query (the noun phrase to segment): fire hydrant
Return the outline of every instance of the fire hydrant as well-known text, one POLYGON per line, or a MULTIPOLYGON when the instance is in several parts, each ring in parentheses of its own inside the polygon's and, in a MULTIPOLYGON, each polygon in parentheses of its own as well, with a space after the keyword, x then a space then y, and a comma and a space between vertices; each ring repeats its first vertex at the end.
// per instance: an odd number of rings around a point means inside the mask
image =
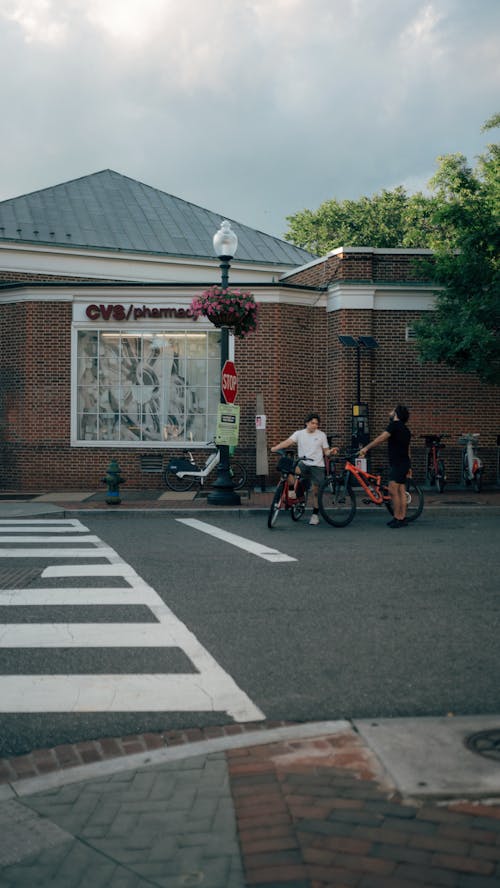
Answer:
POLYGON ((109 465, 106 475, 100 480, 104 483, 108 485, 108 489, 105 502, 110 505, 119 505, 121 502, 119 487, 120 484, 125 482, 125 480, 120 474, 120 468, 116 460, 112 459, 109 465))

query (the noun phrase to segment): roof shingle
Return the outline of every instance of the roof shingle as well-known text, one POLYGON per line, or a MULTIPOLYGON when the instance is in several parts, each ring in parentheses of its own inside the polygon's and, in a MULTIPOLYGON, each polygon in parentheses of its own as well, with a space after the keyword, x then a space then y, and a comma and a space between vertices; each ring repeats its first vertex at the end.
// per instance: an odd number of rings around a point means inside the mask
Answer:
MULTIPOLYGON (((54 244, 132 252, 145 252, 166 255, 213 258, 213 236, 219 227, 222 216, 111 170, 105 170, 25 195, 0 202, 0 241, 54 244)), ((236 222, 231 223, 238 237, 238 259, 253 262, 275 263, 294 267, 312 260, 312 254, 285 241, 236 222)))

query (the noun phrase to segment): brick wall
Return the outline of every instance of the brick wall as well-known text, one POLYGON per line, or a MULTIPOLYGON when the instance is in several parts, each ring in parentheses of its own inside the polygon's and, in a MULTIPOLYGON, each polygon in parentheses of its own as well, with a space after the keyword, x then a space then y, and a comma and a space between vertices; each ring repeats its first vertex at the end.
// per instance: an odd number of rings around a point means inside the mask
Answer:
MULTIPOLYGON (((407 325, 412 326, 421 313, 413 311, 364 311, 342 310, 328 316, 329 341, 328 374, 332 384, 332 408, 328 415, 328 428, 342 433, 342 440, 348 441, 351 433, 351 404, 356 401, 356 349, 343 347, 338 341, 338 333, 373 335, 380 347, 372 352, 362 350, 360 367, 361 401, 368 402, 370 414, 370 438, 374 437, 386 427, 390 410, 399 402, 408 405, 411 415, 409 423, 413 436, 412 452, 415 474, 418 480, 424 480, 425 446, 421 436, 430 433, 448 433, 445 456, 449 482, 460 483, 461 447, 457 440, 463 432, 480 432, 481 455, 486 465, 485 482, 493 483, 496 479, 497 437, 500 433, 500 408, 498 387, 481 384, 475 376, 459 373, 441 365, 419 362, 416 343, 405 339, 407 325)), ((371 454, 372 466, 382 467, 386 462, 386 449, 382 446, 371 454)))
MULTIPOLYGON (((456 439, 465 431, 480 431, 481 454, 486 464, 485 483, 496 481, 497 437, 500 433, 499 388, 482 385, 476 378, 435 365, 419 363, 415 344, 405 340, 405 331, 419 315, 413 311, 348 309, 327 313, 324 307, 314 306, 315 293, 309 306, 278 303, 261 304, 258 333, 235 344, 235 361, 239 376, 238 402, 241 408, 240 456, 253 476, 255 469, 255 429, 256 395, 263 394, 266 415, 268 448, 301 426, 307 410, 319 411, 326 434, 340 433, 342 443, 351 440, 351 405, 356 399, 356 350, 343 347, 338 340, 339 333, 374 335, 380 346, 375 352, 361 352, 361 399, 369 404, 371 437, 386 427, 388 411, 400 400, 410 406, 415 475, 423 477, 424 447, 419 435, 430 432, 449 432, 446 458, 450 482, 460 481, 460 448, 456 439)), ((97 489, 112 457, 117 458, 128 487, 163 488, 161 475, 142 472, 140 464, 141 449, 130 448, 70 447, 71 303, 52 301, 1 305, 0 310, 0 490, 97 489)), ((419 279, 414 256, 368 252, 355 254, 339 253, 297 274, 292 283, 325 286, 329 280, 408 281, 419 279)), ((0 271, 0 279, 37 281, 40 275, 12 275, 0 271)), ((141 451, 150 455, 161 454, 165 464, 173 452, 160 448, 141 451)), ((377 465, 385 462, 385 448, 380 448, 373 457, 377 465)), ((270 462, 270 471, 273 476, 274 458, 270 462)))
POLYGON ((304 286, 325 287, 328 283, 336 281, 396 282, 422 282, 428 278, 420 265, 422 257, 428 260, 432 257, 409 254, 364 252, 358 253, 351 253, 347 250, 324 258, 313 265, 288 276, 285 280, 287 284, 304 286))

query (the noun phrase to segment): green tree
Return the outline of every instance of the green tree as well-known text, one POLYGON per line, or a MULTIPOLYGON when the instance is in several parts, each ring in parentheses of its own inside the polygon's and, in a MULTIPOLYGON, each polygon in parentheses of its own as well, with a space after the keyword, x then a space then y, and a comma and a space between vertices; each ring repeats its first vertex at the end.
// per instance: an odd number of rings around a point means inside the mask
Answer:
POLYGON ((401 185, 392 190, 385 189, 371 197, 364 196, 356 200, 326 200, 315 212, 306 209, 286 218, 289 225, 285 238, 298 246, 320 255, 340 246, 407 247, 427 247, 431 223, 432 200, 421 193, 409 196, 401 185))
MULTIPOLYGON (((424 316, 415 326, 421 361, 435 361, 465 372, 476 373, 483 382, 500 384, 500 342, 499 338, 500 300, 500 144, 491 144, 479 158, 475 170, 467 165, 466 158, 459 153, 438 158, 438 169, 430 184, 435 194, 429 245, 433 250, 432 276, 438 286, 435 312, 424 316)), ((500 125, 500 113, 485 123, 484 131, 500 125)))

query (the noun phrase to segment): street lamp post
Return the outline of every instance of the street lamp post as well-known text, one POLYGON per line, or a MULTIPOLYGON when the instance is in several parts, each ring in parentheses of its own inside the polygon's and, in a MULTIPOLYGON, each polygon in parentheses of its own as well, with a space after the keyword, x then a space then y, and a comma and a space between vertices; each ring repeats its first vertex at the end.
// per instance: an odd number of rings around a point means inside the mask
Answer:
MULTIPOLYGON (((217 469, 217 477, 207 498, 208 503, 218 505, 239 505, 241 501, 239 495, 235 492, 233 480, 230 470, 229 445, 219 445, 220 460, 217 469)), ((213 237, 214 250, 220 261, 221 277, 221 286, 223 290, 227 289, 228 283, 230 263, 235 254, 238 243, 237 235, 232 231, 230 223, 226 220, 221 223, 220 228, 213 237)), ((227 326, 221 326, 221 389, 220 400, 224 405, 225 401, 222 389, 222 369, 229 358, 229 330, 227 326)))

